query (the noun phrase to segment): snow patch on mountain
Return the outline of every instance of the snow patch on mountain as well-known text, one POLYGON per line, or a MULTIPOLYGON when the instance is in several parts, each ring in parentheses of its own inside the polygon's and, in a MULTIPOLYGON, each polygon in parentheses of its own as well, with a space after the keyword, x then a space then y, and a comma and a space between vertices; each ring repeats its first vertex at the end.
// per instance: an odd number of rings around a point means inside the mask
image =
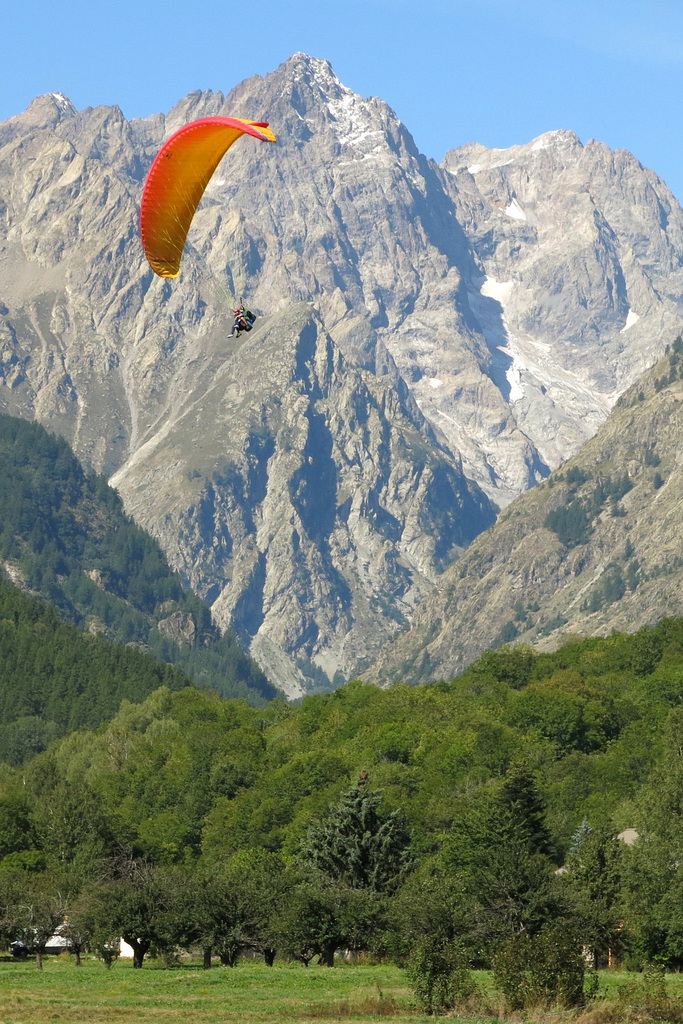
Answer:
POLYGON ((633 309, 629 309, 624 327, 620 331, 622 334, 626 332, 640 320, 640 316, 633 309))
POLYGON ((72 112, 76 110, 70 100, 62 92, 53 92, 51 95, 64 112, 65 111, 72 112))
POLYGON ((519 204, 516 198, 513 198, 509 205, 505 209, 505 213, 507 216, 520 221, 527 221, 527 216, 519 204))
POLYGON ((362 159, 370 157, 383 148, 384 134, 376 125, 376 120, 366 103, 350 90, 343 87, 339 99, 328 100, 327 108, 332 118, 332 131, 342 146, 363 151, 362 159))
POLYGON ((513 281, 504 282, 500 282, 490 276, 486 278, 480 289, 481 293, 484 297, 491 298, 503 305, 509 300, 513 287, 513 281))
POLYGON ((506 378, 510 387, 508 399, 510 403, 514 403, 525 397, 525 390, 523 386, 522 373, 526 367, 519 360, 516 352, 512 351, 508 348, 507 351, 512 356, 513 362, 506 373, 506 378))
POLYGON ((533 141, 530 147, 531 152, 537 152, 549 148, 557 141, 570 141, 573 143, 578 140, 573 132, 567 132, 561 129, 557 129, 544 133, 533 141), (563 137, 567 135, 571 136, 571 140, 565 140, 563 137))

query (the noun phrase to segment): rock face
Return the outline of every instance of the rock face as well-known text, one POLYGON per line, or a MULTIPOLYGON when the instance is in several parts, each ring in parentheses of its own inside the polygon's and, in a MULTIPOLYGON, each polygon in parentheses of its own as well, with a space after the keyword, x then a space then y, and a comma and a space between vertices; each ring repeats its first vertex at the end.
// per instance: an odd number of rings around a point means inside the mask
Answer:
POLYGON ((185 612, 178 610, 160 620, 157 627, 159 631, 181 647, 190 647, 194 646, 196 638, 196 627, 193 619, 191 615, 185 612))
POLYGON ((358 97, 340 83, 327 62, 297 54, 266 78, 252 77, 229 93, 191 93, 168 114, 128 122, 117 107, 78 110, 61 94, 38 97, 25 112, 0 125, 0 409, 40 421, 66 436, 83 461, 114 477, 129 511, 161 541, 172 563, 212 606, 218 622, 232 623, 277 683, 298 694, 320 675, 350 674, 407 620, 451 559, 493 519, 494 509, 541 479, 592 435, 616 398, 661 351, 680 323, 683 214, 663 183, 629 156, 561 131, 503 153, 472 146, 450 152, 441 168, 418 152, 409 133, 383 101, 358 97), (146 170, 163 139, 188 120, 222 112, 271 122, 280 140, 275 147, 241 139, 218 169, 192 227, 180 280, 157 280, 145 263, 136 233, 139 199, 146 170), (255 330, 235 344, 228 339, 232 299, 241 294, 261 317, 255 330))
MULTIPOLYGON (((486 275, 471 303, 484 333, 495 350, 494 378, 508 401, 517 426, 533 443, 538 461, 554 469, 594 433, 619 395, 648 368, 681 328, 683 284, 683 220, 680 207, 662 181, 626 151, 612 152, 605 144, 591 140, 584 147, 572 131, 547 132, 527 145, 494 151, 475 144, 448 152, 444 161, 446 190, 486 275)), ((518 493, 524 483, 511 466, 502 479, 518 493)))
POLYGON ((411 402, 367 370, 350 367, 309 306, 301 303, 260 322, 227 351, 205 352, 187 383, 188 400, 113 478, 135 519, 162 535, 169 557, 197 591, 208 595, 217 618, 230 622, 270 676, 294 696, 322 669, 331 679, 377 653, 380 644, 408 622, 416 602, 431 591, 436 571, 449 563, 493 516, 482 493, 457 470, 449 453, 441 449, 411 402), (282 652, 297 652, 294 666, 282 652))
POLYGON ((631 631, 668 617, 683 616, 683 537, 680 496, 683 483, 683 345, 665 359, 622 396, 607 421, 575 457, 538 487, 516 499, 501 515, 493 528, 478 538, 458 563, 441 576, 438 589, 420 608, 410 630, 388 645, 366 678, 384 684, 402 679, 413 683, 453 677, 487 648, 512 640, 552 649, 569 636, 607 635, 615 629, 631 631))

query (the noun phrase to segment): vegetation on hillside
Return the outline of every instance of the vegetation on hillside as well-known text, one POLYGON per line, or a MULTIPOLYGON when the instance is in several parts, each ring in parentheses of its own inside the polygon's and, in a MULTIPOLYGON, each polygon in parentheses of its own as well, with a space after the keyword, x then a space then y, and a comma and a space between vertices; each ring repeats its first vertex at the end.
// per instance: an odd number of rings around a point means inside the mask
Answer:
POLYGON ((173 691, 191 684, 189 678, 176 666, 161 663, 135 647, 112 643, 98 636, 87 633, 62 620, 53 607, 24 594, 0 578, 0 759, 10 763, 18 763, 39 752, 60 735, 81 727, 93 727, 114 714, 124 699, 140 702, 161 685, 173 691))
POLYGON ((120 499, 103 477, 85 472, 65 441, 48 433, 41 425, 0 414, 0 563, 24 589, 51 602, 65 619, 120 643, 135 643, 162 661, 179 664, 197 685, 210 685, 225 696, 244 696, 259 705, 277 693, 254 662, 244 654, 231 630, 222 635, 212 623, 208 605, 182 586, 179 576, 170 569, 158 544, 124 513, 120 499), (187 635, 177 637, 172 616, 177 615, 187 635))
POLYGON ((513 641, 556 646, 567 633, 582 636, 607 635, 615 629, 635 632, 644 623, 655 624, 661 617, 683 615, 681 576, 683 553, 679 497, 682 485, 680 408, 683 397, 683 339, 677 338, 659 362, 622 396, 594 437, 548 479, 521 495, 502 512, 494 526, 477 537, 454 565, 444 572, 437 590, 422 604, 409 629, 387 644, 363 677, 381 684, 400 681, 418 683, 456 675, 484 651, 513 641))
MULTIPOLYGON (((215 685, 229 660, 202 603, 184 592, 154 543, 125 518, 114 493, 98 478, 84 474, 66 446, 33 425, 6 418, 0 422, 0 557, 24 586, 53 600, 54 608, 0 580, 0 755, 8 763, 0 769, 0 939, 20 938, 40 962, 46 942, 68 914, 67 939, 76 956, 88 948, 110 965, 120 935, 133 947, 138 968, 153 951, 171 961, 178 946, 233 967, 247 950, 272 965, 277 956, 334 966, 337 951, 367 952, 405 967, 413 989, 428 1014, 487 1003, 471 968, 487 967, 508 1009, 578 1006, 590 996, 591 965, 619 959, 633 966, 683 967, 683 753, 683 618, 637 632, 569 642, 550 655, 522 645, 491 650, 450 683, 382 689, 356 681, 293 706, 255 694, 253 667, 240 653, 229 671, 234 700, 190 685, 182 664, 215 685), (172 643, 161 624, 176 612, 195 629, 185 649, 172 643), (105 640, 100 631, 127 639, 128 647, 105 640), (629 828, 637 842, 627 846, 617 835, 629 828), (153 661, 144 647, 176 665, 153 661)), ((631 480, 615 472, 594 478, 575 466, 565 472, 570 500, 545 521, 568 550, 578 549, 601 516, 618 519, 631 480)), ((585 598, 591 611, 636 588, 641 576, 630 542, 585 598)), ((513 638, 526 613, 522 606, 500 643, 513 638)), ((660 991, 660 1012, 679 1013, 660 991)), ((657 453, 647 448, 648 472, 658 469, 657 453)))

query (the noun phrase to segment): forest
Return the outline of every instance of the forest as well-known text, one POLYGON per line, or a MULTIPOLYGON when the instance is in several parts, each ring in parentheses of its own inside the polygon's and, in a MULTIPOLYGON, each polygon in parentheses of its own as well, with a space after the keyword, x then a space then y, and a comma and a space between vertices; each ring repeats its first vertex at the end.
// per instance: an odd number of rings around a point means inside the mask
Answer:
MULTIPOLYGON (((399 966, 426 1014, 487 1004, 475 971, 487 970, 507 1009, 583 1006, 595 991, 596 968, 619 963, 655 979, 683 966, 682 878, 679 858, 683 785, 683 620, 667 620, 629 635, 569 641, 552 654, 509 643, 488 652, 456 679, 413 688, 400 684, 385 689, 354 681, 291 706, 270 685, 230 633, 220 636, 204 603, 183 588, 155 541, 132 523, 104 479, 84 471, 67 446, 35 424, 0 416, 0 559, 9 578, 0 578, 0 942, 20 941, 41 966, 46 943, 59 928, 79 963, 86 953, 112 966, 122 937, 133 949, 135 969, 154 956, 171 965, 179 949, 231 968, 243 958, 333 967, 343 955, 399 966), (163 625, 174 614, 190 626, 190 640, 175 641, 163 625)), ((569 545, 579 542, 597 510, 622 498, 629 481, 615 478, 595 488, 589 507, 570 505, 547 524, 569 545)), ((659 992, 668 1020, 679 1011, 659 992)))
MULTIPOLYGON (((85 471, 64 439, 51 435, 41 425, 2 414, 0 418, 0 566, 30 595, 49 601, 63 619, 115 643, 135 645, 161 662, 177 664, 198 686, 210 685, 226 696, 245 697, 255 704, 263 704, 278 692, 241 648, 232 630, 221 633, 212 622, 208 605, 184 587, 179 575, 171 570, 158 543, 126 515, 117 492, 108 485, 104 477, 85 471), (177 638, 167 627, 174 613, 186 624, 187 638, 177 638)), ((94 718, 79 717, 72 724, 94 724, 94 718)), ((118 701, 106 709, 109 715, 118 707, 118 701)), ((65 707, 62 717, 71 714, 65 707)))
POLYGON ((0 577, 0 759, 11 764, 21 763, 30 755, 43 750, 60 735, 82 726, 95 726, 115 713, 124 699, 139 701, 162 685, 174 690, 191 684, 189 678, 176 666, 159 662, 134 646, 112 643, 100 636, 88 633, 63 620, 54 607, 23 593, 0 577))
POLYGON ((683 620, 668 620, 637 633, 569 642, 551 655, 514 645, 488 652, 453 682, 385 689, 356 682, 292 706, 278 699, 261 708, 190 686, 161 686, 139 703, 124 700, 118 713, 95 728, 77 728, 19 766, 4 765, 0 779, 0 916, 5 940, 21 935, 35 955, 66 914, 73 951, 96 950, 106 963, 121 935, 133 947, 138 968, 150 953, 171 957, 178 947, 199 950, 210 967, 212 954, 229 967, 245 954, 332 966, 341 950, 392 960, 405 967, 426 1010, 439 1012, 471 997, 473 967, 490 969, 509 1006, 581 1004, 590 994, 592 967, 612 963, 679 970, 683 964, 683 870, 679 859, 683 790, 683 620))

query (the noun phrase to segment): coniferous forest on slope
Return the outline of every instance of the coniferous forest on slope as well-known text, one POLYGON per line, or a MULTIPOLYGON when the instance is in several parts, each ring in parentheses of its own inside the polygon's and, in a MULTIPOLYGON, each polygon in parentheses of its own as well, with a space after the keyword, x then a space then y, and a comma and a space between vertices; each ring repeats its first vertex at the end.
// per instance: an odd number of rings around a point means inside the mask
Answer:
POLYGON ((174 691, 191 683, 180 667, 160 662, 133 646, 113 643, 99 636, 90 634, 63 620, 52 606, 24 594, 0 578, 0 760, 15 764, 42 750, 53 740, 71 730, 85 726, 94 727, 117 711, 123 699, 138 702, 162 685, 174 691))
MULTIPOLYGON (((226 696, 244 696, 258 705, 277 693, 254 662, 244 654, 230 629, 222 635, 212 623, 207 605, 183 586, 177 574, 171 570, 158 544, 125 514, 119 497, 102 476, 85 472, 66 442, 36 424, 0 414, 0 560, 29 593, 47 599, 67 621, 117 642, 137 645, 160 661, 177 664, 198 685, 210 685, 226 696), (174 613, 192 625, 189 639, 180 642, 163 631, 164 624, 174 613)), ((102 692, 103 706, 72 718, 68 705, 76 691, 64 692, 60 720, 74 724, 93 724, 119 706, 102 692)), ((141 698, 150 689, 144 686, 137 694, 141 698)), ((63 684, 55 679, 55 694, 63 684)))

